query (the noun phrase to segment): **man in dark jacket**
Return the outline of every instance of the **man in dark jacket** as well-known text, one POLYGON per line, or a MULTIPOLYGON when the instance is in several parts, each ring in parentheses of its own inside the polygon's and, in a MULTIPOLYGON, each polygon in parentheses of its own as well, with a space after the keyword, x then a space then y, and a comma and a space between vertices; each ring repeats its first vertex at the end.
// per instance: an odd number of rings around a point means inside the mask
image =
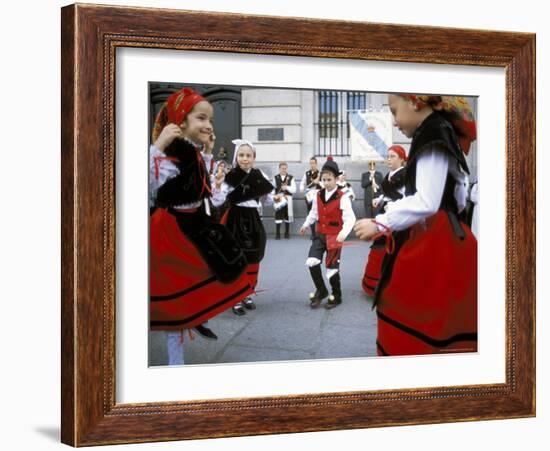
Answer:
POLYGON ((361 185, 364 190, 364 196, 365 218, 371 218, 375 216, 372 204, 372 200, 379 195, 380 188, 383 178, 382 174, 376 170, 376 161, 369 161, 369 170, 362 174, 361 185))

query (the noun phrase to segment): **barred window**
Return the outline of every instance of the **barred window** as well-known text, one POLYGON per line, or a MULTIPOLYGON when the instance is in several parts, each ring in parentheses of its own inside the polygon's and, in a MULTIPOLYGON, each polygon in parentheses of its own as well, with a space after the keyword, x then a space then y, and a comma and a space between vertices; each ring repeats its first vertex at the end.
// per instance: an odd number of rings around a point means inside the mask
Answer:
POLYGON ((322 138, 337 138, 339 135, 338 131, 339 107, 339 96, 337 91, 319 91, 319 136, 322 138))
POLYGON ((349 112, 356 110, 363 110, 367 108, 368 99, 365 92, 345 91, 325 91, 317 91, 317 109, 318 115, 315 124, 315 131, 317 142, 315 152, 316 155, 324 156, 331 155, 348 156, 350 153, 349 138, 350 134, 349 125, 349 112))
POLYGON ((362 110, 366 109, 366 94, 363 92, 347 92, 347 108, 348 112, 351 110, 362 110))

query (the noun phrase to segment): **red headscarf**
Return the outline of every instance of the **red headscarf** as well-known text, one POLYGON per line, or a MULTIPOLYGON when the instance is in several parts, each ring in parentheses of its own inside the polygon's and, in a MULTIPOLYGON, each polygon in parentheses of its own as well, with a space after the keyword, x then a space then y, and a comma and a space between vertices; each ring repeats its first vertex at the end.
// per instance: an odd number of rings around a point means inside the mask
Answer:
POLYGON ((428 95, 400 94, 400 96, 412 102, 417 109, 421 109, 427 106, 431 107, 436 111, 442 112, 453 127, 458 137, 462 151, 467 155, 469 151, 471 143, 475 140, 477 136, 475 119, 471 107, 463 96, 438 96, 428 95))
POLYGON ((170 95, 162 107, 157 116, 153 127, 152 138, 153 142, 156 140, 165 126, 171 123, 181 125, 187 115, 198 102, 206 101, 206 99, 190 88, 186 87, 170 95))
POLYGON ((388 148, 388 152, 391 151, 395 152, 402 160, 406 161, 407 159, 407 155, 405 150, 402 146, 398 145, 394 145, 388 148))

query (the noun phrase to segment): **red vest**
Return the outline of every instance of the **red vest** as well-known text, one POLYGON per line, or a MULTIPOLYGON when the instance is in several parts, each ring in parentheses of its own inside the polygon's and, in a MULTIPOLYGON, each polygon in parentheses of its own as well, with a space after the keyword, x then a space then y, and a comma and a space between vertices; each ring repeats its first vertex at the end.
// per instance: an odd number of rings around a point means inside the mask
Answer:
POLYGON ((323 202, 321 196, 324 196, 325 190, 322 190, 317 193, 317 201, 318 221, 316 225, 316 231, 321 234, 330 235, 338 234, 341 231, 343 224, 342 212, 340 206, 340 199, 343 194, 338 188, 335 193, 331 197, 328 202, 323 202))

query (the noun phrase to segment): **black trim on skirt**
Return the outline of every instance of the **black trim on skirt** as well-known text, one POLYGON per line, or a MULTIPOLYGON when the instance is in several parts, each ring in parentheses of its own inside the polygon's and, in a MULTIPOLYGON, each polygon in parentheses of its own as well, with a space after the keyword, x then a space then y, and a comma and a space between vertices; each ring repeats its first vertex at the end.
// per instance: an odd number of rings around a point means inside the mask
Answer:
POLYGON ((378 318, 398 329, 420 340, 433 347, 440 348, 446 347, 456 342, 465 341, 477 341, 477 332, 466 332, 457 334, 445 339, 436 339, 426 335, 421 332, 403 324, 383 314, 379 311, 377 311, 378 318))

